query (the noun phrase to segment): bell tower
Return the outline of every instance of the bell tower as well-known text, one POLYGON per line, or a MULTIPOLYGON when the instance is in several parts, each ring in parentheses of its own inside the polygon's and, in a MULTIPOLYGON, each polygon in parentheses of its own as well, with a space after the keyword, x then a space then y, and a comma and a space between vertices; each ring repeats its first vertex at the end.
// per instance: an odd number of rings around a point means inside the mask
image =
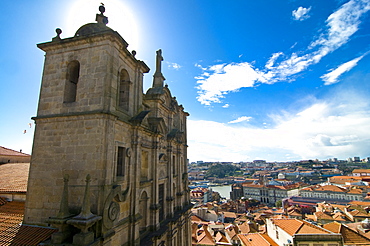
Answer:
POLYGON ((89 23, 79 28, 73 37, 61 38, 62 30, 56 28, 56 36, 49 42, 41 43, 36 46, 46 53, 42 78, 37 115, 33 118, 36 124, 29 177, 24 223, 33 225, 57 227, 60 231, 52 236, 51 244, 61 244, 68 242, 78 245, 88 245, 94 242, 101 242, 105 245, 139 245, 149 241, 172 240, 168 235, 176 230, 172 228, 184 228, 175 239, 181 245, 191 245, 189 217, 190 199, 187 193, 186 119, 188 115, 164 85, 160 64, 163 59, 161 50, 157 51, 157 70, 154 75, 153 87, 143 94, 143 76, 150 71, 147 65, 136 58, 136 51, 128 51, 128 44, 118 33, 107 26, 108 19, 104 14, 105 8, 102 4, 99 8, 100 13, 96 15, 96 23, 89 23), (162 234, 149 233, 160 229, 162 234), (171 220, 171 226, 163 223, 171 220))

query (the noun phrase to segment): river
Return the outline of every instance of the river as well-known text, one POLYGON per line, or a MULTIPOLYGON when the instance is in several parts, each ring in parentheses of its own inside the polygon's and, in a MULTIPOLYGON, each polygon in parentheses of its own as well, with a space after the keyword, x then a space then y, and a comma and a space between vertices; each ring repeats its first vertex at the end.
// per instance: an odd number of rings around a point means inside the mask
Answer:
POLYGON ((226 185, 222 186, 216 186, 208 187, 214 191, 219 193, 221 197, 223 197, 227 199, 230 199, 231 185, 226 185))

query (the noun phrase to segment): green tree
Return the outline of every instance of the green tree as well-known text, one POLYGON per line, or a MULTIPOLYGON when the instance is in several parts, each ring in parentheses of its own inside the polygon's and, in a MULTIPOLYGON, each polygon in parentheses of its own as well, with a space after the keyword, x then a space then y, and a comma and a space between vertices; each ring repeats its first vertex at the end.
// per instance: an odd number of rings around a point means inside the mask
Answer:
POLYGON ((223 178, 227 176, 235 176, 237 171, 240 171, 240 168, 234 166, 229 164, 219 164, 218 162, 218 164, 211 166, 207 171, 205 175, 207 179, 209 177, 223 178))
POLYGON ((282 207, 282 200, 277 200, 279 201, 276 201, 275 205, 277 206, 275 207, 282 207))

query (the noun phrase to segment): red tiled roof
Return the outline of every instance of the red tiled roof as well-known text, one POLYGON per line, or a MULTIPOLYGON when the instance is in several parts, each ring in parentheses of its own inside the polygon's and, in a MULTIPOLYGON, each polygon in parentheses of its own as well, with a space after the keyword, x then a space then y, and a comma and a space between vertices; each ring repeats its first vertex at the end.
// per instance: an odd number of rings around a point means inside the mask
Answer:
POLYGON ((7 201, 5 198, 1 197, 0 198, 0 206, 4 205, 8 202, 7 201))
POLYGON ((0 146, 0 156, 19 156, 30 157, 30 155, 28 154, 13 150, 0 146))
POLYGON ((352 201, 350 202, 349 203, 349 204, 363 206, 370 206, 370 202, 358 201, 352 201))
POLYGON ((254 233, 250 233, 252 234, 239 234, 238 236, 241 241, 242 241, 242 245, 251 246, 278 246, 278 244, 273 241, 268 235, 264 234, 254 233))
POLYGON ((52 236, 50 235, 57 231, 57 229, 48 228, 32 226, 22 225, 16 235, 11 245, 18 246, 22 246, 37 245, 41 242, 46 240, 52 236))
POLYGON ((22 221, 23 220, 24 208, 24 202, 18 202, 12 201, 14 202, 9 202, 2 206, 0 206, 0 245, 10 245, 19 229, 22 221))
POLYGON ((27 187, 29 168, 30 163, 14 163, 12 164, 6 164, 0 165, 0 193, 7 193, 22 192, 22 193, 27 191, 27 187))
POLYGON ((325 223, 324 228, 331 231, 335 233, 340 233, 342 236, 346 245, 369 245, 370 243, 370 239, 369 239, 362 235, 351 229, 345 225, 337 222, 331 222, 333 223, 326 224, 325 223))
POLYGON ((24 202, 11 201, 0 207, 0 246, 24 246, 37 245, 41 242, 49 238, 51 234, 57 231, 56 229, 40 227, 35 227, 31 226, 21 225, 23 219, 24 213, 24 202))
POLYGON ((346 192, 346 189, 338 187, 339 186, 331 185, 324 185, 326 186, 322 186, 316 189, 318 191, 326 191, 341 192, 346 192))
POLYGON ((362 190, 360 189, 359 189, 353 188, 355 189, 351 189, 348 193, 355 194, 362 194, 362 190))
POLYGON ((333 220, 332 216, 321 211, 317 211, 319 212, 315 212, 314 215, 315 215, 317 219, 322 220, 333 220))
POLYGON ((351 172, 354 173, 370 173, 370 169, 355 169, 351 172))
POLYGON ((313 225, 305 221, 296 219, 272 219, 273 223, 278 226, 292 236, 295 234, 328 234, 330 233, 321 228, 313 225))

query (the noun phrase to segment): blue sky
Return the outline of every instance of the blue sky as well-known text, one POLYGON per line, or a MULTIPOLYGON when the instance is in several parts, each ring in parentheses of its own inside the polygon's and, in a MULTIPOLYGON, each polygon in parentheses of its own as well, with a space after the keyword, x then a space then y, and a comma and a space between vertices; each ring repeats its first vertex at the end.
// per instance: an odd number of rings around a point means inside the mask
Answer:
MULTIPOLYGON (((188 158, 192 161, 251 161, 257 159, 272 161, 289 161, 307 159, 346 158, 356 156, 363 158, 370 156, 370 14, 370 0, 290 0, 286 1, 266 0, 253 1, 191 0, 187 1, 169 0, 158 1, 138 0, 106 0, 105 5, 110 27, 118 32, 131 45, 127 48, 137 50, 137 58, 147 63, 151 70, 145 77, 144 88, 149 88, 155 68, 155 50, 162 49, 164 58, 163 72, 172 94, 190 115, 188 119, 188 158)), ((85 23, 94 22, 100 1, 92 0, 31 1, 19 0, 2 2, 0 42, 0 98, 2 119, 0 125, 0 146, 31 153, 34 126, 31 117, 36 116, 37 105, 43 65, 44 53, 36 47, 37 43, 49 41, 54 37, 56 28, 62 28, 61 38, 73 36, 76 30, 85 23)))

